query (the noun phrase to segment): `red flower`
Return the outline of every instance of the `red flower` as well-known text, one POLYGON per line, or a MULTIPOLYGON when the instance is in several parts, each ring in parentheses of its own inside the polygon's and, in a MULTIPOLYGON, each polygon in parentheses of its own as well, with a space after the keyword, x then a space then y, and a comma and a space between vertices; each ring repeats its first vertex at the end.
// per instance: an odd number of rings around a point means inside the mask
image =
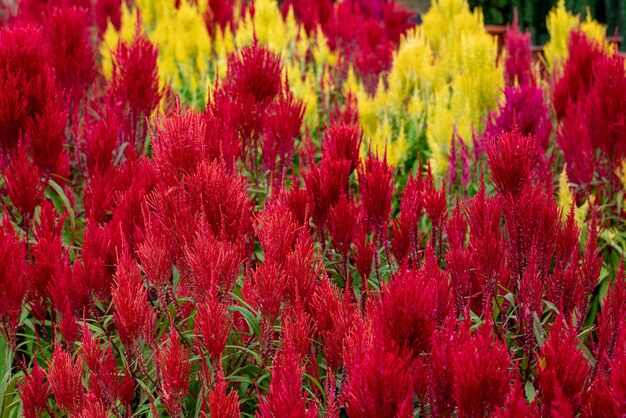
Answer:
POLYGON ((279 97, 277 101, 273 102, 266 110, 264 129, 264 139, 261 145, 262 149, 262 156, 264 168, 275 174, 277 179, 278 184, 282 178, 282 170, 291 168, 295 144, 295 139, 300 136, 302 121, 304 114, 304 107, 301 101, 294 98, 292 93, 288 89, 289 85, 285 85, 285 91, 279 97))
POLYGON ((594 75, 593 69, 594 63, 600 60, 605 56, 600 44, 590 39, 581 31, 572 31, 568 41, 568 47, 569 53, 563 69, 563 74, 554 88, 553 97, 554 106, 559 119, 563 119, 571 103, 575 103, 581 100, 585 97, 589 90, 593 81, 594 75))
POLYGON ((221 240, 227 240, 233 243, 238 243, 240 247, 244 248, 252 227, 252 205, 247 192, 245 181, 239 176, 234 176, 226 170, 224 163, 204 161, 198 166, 196 172, 184 177, 184 186, 189 202, 190 209, 196 213, 201 212, 208 226, 215 237, 221 240))
POLYGON ((205 132, 207 128, 204 118, 195 109, 187 109, 182 114, 178 111, 168 116, 158 117, 154 137, 152 141, 154 152, 154 162, 162 180, 167 184, 175 184, 184 175, 194 173, 200 162, 205 159, 205 132))
POLYGON ((227 391, 227 383, 223 372, 221 368, 218 368, 215 384, 212 391, 209 392, 208 401, 209 416, 212 418, 236 418, 240 417, 239 402, 239 398, 236 391, 234 390, 227 391))
POLYGON ((286 283, 284 277, 284 275, 279 266, 273 263, 264 263, 258 265, 247 281, 243 291, 246 300, 256 309, 260 310, 263 320, 267 327, 272 327, 278 317, 281 310, 281 304, 286 283))
POLYGON ((156 108, 160 100, 162 93, 159 88, 157 62, 158 50, 150 41, 141 36, 138 29, 131 43, 120 42, 114 52, 113 70, 108 91, 108 107, 126 121, 125 134, 131 137, 137 151, 143 150, 146 132, 145 127, 145 118, 149 117, 156 108))
POLYGON ((189 387, 189 379, 191 368, 188 351, 182 345, 177 331, 172 326, 170 330, 170 334, 166 341, 158 349, 156 355, 157 375, 159 378, 162 395, 162 399, 168 413, 173 417, 182 417, 181 399, 188 393, 189 387))
POLYGON ((393 188, 394 184, 393 173, 393 168, 386 163, 385 161, 370 155, 366 160, 364 165, 359 170, 359 189, 361 196, 364 211, 371 228, 375 229, 377 232, 381 232, 388 222, 391 210, 391 202, 393 195, 393 188))
POLYGON ((291 347, 288 346, 278 353, 274 361, 274 366, 272 371, 269 392, 266 397, 262 397, 259 404, 259 410, 256 415, 258 418, 268 418, 272 417, 279 418, 312 418, 318 416, 318 411, 315 405, 311 403, 307 405, 305 393, 301 389, 304 370, 298 357, 291 347))
POLYGON ((186 248, 186 260, 190 268, 190 281, 189 286, 192 294, 197 302, 202 302, 211 295, 226 294, 231 291, 239 274, 242 262, 240 253, 236 245, 226 241, 219 241, 213 237, 211 230, 207 227, 205 222, 201 222, 196 235, 191 245, 186 248))
POLYGON ((61 410, 68 414, 74 414, 80 412, 85 401, 85 394, 83 388, 81 376, 82 376, 83 364, 81 359, 72 360, 72 355, 64 351, 57 345, 54 350, 51 362, 49 363, 47 375, 49 383, 57 405, 61 410))
POLYGON ((46 49, 50 64, 54 67, 57 84, 67 94, 70 101, 75 102, 79 100, 86 94, 86 90, 93 81, 96 75, 96 69, 92 43, 89 32, 90 23, 87 10, 65 5, 59 8, 54 7, 45 25, 46 41, 46 49))
POLYGON ((410 352, 413 358, 417 358, 422 354, 430 350, 432 335, 435 329, 436 297, 436 290, 431 281, 427 280, 419 273, 415 271, 397 273, 383 288, 375 305, 375 324, 380 328, 383 338, 394 341, 400 347, 410 352))
POLYGON ((215 367, 221 368, 221 358, 224 351, 231 327, 231 321, 227 311, 227 306, 220 302, 216 296, 209 294, 204 302, 198 305, 198 310, 195 323, 195 330, 197 335, 201 338, 202 344, 209 354, 215 367))
POLYGON ((466 417, 487 416, 504 403, 511 383, 512 377, 509 371, 511 360, 506 347, 500 340, 495 340, 491 330, 492 326, 488 321, 482 328, 457 347, 457 351, 453 360, 455 374, 453 380, 453 396, 458 408, 458 417, 466 417))
POLYGON ((143 337, 148 340, 152 338, 152 334, 155 324, 155 313, 148 303, 147 291, 143 285, 139 269, 137 265, 130 256, 123 254, 118 262, 116 277, 116 285, 112 292, 112 300, 116 310, 114 314, 114 319, 120 335, 122 342, 127 345, 135 345, 139 337, 143 337))
POLYGON ((35 209, 39 204, 43 197, 44 185, 42 181, 42 174, 39 168, 34 164, 32 159, 27 153, 22 143, 18 148, 17 155, 10 160, 5 175, 5 179, 8 195, 13 205, 22 216, 24 223, 27 227, 34 214, 35 209))
POLYGON ((5 211, 3 219, 0 225, 0 324, 10 346, 14 349, 15 337, 19 323, 23 302, 26 292, 29 287, 25 274, 25 265, 26 247, 17 237, 5 211))
POLYGON ((518 125, 514 125, 511 131, 505 132, 492 139, 487 145, 487 152, 491 174, 491 179, 497 191, 506 196, 515 196, 519 194, 525 186, 529 184, 531 179, 530 174, 535 165, 537 158, 536 137, 524 135, 520 132, 518 125))
POLYGON ((325 133, 323 145, 323 158, 333 160, 347 160, 351 163, 349 172, 352 173, 358 166, 360 157, 359 154, 363 137, 363 133, 358 125, 340 124, 334 124, 329 126, 325 129, 325 133))
POLYGON ((50 393, 50 387, 48 383, 44 381, 45 373, 36 362, 34 366, 24 377, 19 384, 19 392, 23 407, 23 413, 25 418, 35 418, 40 417, 45 410, 50 393))
POLYGON ((238 52, 230 56, 228 60, 228 73, 223 86, 232 94, 238 96, 249 96, 253 97, 256 103, 266 105, 276 97, 281 91, 281 79, 282 65, 279 57, 264 46, 259 45, 256 40, 252 45, 244 47, 238 52))
POLYGON ((348 381, 342 392, 344 399, 348 416, 355 416, 372 418, 379 417, 393 417, 404 418, 413 416, 413 385, 410 355, 405 350, 398 350, 391 344, 384 344, 384 336, 378 335, 371 336, 377 341, 376 345, 372 342, 367 342, 368 329, 355 329, 345 348, 354 358, 350 361, 346 361, 346 371, 348 375, 348 381))
POLYGON ((557 407, 564 402, 570 403, 574 413, 581 407, 583 392, 590 370, 588 362, 585 358, 582 351, 578 349, 578 341, 575 330, 567 325, 564 317, 560 316, 556 320, 549 334, 548 339, 541 348, 538 360, 538 381, 541 392, 542 403, 547 408, 557 407))

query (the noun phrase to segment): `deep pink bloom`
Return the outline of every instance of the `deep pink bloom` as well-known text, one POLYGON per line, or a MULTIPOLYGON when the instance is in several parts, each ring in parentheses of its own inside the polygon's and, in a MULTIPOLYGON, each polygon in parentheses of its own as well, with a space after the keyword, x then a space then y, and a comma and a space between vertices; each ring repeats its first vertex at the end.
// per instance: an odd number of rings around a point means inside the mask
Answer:
POLYGON ((533 136, 537 138, 537 147, 538 158, 541 162, 545 158, 545 154, 549 146, 549 142, 552 126, 548 107, 545 102, 542 89, 534 86, 521 86, 517 87, 508 87, 504 89, 505 103, 501 105, 497 117, 489 119, 484 135, 486 141, 503 133, 509 131, 511 127, 516 126, 522 135, 533 136))
POLYGON ((516 10, 513 25, 508 27, 505 36, 505 47, 506 51, 505 64, 505 79, 508 86, 513 86, 516 82, 521 86, 532 84, 535 82, 532 67, 532 54, 531 47, 530 32, 526 31, 521 34, 518 22, 516 10))

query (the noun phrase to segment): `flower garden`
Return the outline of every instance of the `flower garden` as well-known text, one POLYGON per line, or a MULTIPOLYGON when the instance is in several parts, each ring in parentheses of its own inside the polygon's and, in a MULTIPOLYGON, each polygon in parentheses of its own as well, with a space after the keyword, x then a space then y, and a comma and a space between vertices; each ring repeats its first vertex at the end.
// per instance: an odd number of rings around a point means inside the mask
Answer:
POLYGON ((25 0, 0 4, 0 417, 8 417, 451 417, 623 417, 626 413, 626 280, 623 263, 626 240, 626 62, 602 23, 570 11, 559 1, 545 19, 549 40, 540 52, 531 48, 531 34, 512 22, 500 43, 486 30, 480 8, 471 10, 466 0, 438 0, 419 18, 389 0, 257 0, 252 2, 223 0, 25 0))

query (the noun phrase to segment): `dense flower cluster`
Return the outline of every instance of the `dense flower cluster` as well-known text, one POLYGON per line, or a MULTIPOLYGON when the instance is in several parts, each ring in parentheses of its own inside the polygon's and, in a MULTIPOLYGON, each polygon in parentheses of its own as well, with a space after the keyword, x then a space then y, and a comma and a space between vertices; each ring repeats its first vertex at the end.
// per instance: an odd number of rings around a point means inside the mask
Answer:
POLYGON ((503 54, 483 26, 480 11, 471 12, 464 0, 437 0, 417 27, 406 10, 388 0, 303 0, 242 2, 221 0, 51 1, 24 0, 0 29, 0 355, 0 404, 9 416, 129 417, 133 416, 270 417, 469 417, 624 416, 626 412, 626 277, 620 257, 626 247, 616 236, 624 224, 622 195, 626 184, 626 70, 623 57, 597 36, 598 24, 568 14, 562 1, 548 19, 554 35, 544 63, 533 59, 528 36, 515 25, 507 31, 503 54))

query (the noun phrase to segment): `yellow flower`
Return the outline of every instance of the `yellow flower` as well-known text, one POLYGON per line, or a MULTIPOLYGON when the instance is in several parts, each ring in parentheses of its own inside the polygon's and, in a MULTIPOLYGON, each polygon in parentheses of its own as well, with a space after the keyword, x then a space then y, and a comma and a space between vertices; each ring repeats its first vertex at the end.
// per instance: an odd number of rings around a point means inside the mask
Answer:
POLYGON ((568 53, 568 40, 571 31, 579 25, 579 18, 565 9, 565 0, 559 0, 556 6, 548 14, 546 22, 550 38, 549 42, 544 46, 544 52, 549 69, 552 71, 557 63, 562 63, 567 59, 568 53))
POLYGON ((126 3, 122 3, 121 26, 119 33, 110 21, 103 36, 103 41, 100 48, 100 52, 102 57, 102 72, 108 80, 112 75, 113 59, 112 55, 120 41, 128 43, 130 42, 135 34, 137 27, 137 9, 129 9, 126 3))
MULTIPOLYGON (((562 212, 562 220, 565 221, 569 215, 569 214, 574 203, 574 198, 573 193, 570 187, 565 165, 559 179, 558 202, 562 212)), ((589 202, 587 201, 579 207, 574 206, 574 216, 579 227, 582 227, 586 218, 589 206, 589 202)))
POLYGON ((326 38, 321 28, 318 26, 315 39, 316 41, 312 49, 313 56, 318 68, 322 68, 326 65, 333 66, 336 64, 337 58, 335 54, 331 50, 329 46, 326 38))
POLYGON ((450 92, 448 87, 444 87, 435 94, 428 107, 428 114, 426 130, 426 138, 431 154, 431 166, 434 174, 440 176, 446 171, 448 164, 450 146, 454 130, 453 117, 448 104, 450 92))

